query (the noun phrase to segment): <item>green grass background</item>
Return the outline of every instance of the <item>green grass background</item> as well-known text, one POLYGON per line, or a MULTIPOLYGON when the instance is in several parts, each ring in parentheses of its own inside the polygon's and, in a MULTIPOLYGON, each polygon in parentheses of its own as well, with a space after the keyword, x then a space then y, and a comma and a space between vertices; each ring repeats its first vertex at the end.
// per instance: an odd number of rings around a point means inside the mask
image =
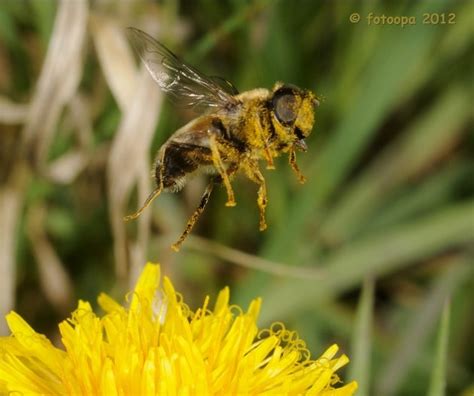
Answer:
MULTIPOLYGON (((234 184, 238 206, 225 208, 225 190, 217 189, 199 224, 179 254, 172 254, 167 246, 178 235, 201 195, 205 180, 198 179, 180 194, 162 196, 155 202, 144 257, 161 263, 191 307, 196 308, 207 293, 214 297, 221 286, 231 285, 232 301, 245 307, 256 296, 264 297, 261 326, 277 320, 298 331, 316 357, 328 344, 336 341, 353 360, 342 377, 360 381, 360 395, 474 394, 473 254, 474 226, 473 51, 474 1, 286 1, 282 0, 160 1, 89 1, 89 17, 100 16, 122 28, 159 25, 159 39, 207 74, 223 76, 241 91, 285 81, 312 90, 324 98, 316 114, 316 125, 308 141, 309 151, 297 157, 308 182, 299 186, 284 157, 276 162, 277 170, 265 171, 269 196, 267 232, 259 233, 255 185, 240 177, 234 184), (416 16, 415 25, 368 24, 368 13, 378 16, 416 16), (454 24, 423 24, 423 13, 455 14, 454 24), (362 15, 359 24, 351 23, 349 17, 354 11, 362 15)), ((88 20, 82 57, 83 67, 77 93, 88 108, 91 133, 83 151, 90 160, 70 182, 59 184, 31 163, 22 141, 22 122, 0 123, 0 178, 2 193, 18 185, 18 169, 27 168, 28 181, 22 190, 24 198, 13 230, 15 309, 36 329, 57 339, 55 324, 66 317, 78 298, 94 301, 101 290, 119 297, 126 293, 130 270, 123 280, 116 272, 110 217, 106 165, 123 113, 110 89, 93 41, 95 34, 88 20), (59 285, 66 280, 69 287, 59 302, 47 292, 50 284, 59 285), (48 251, 37 247, 46 241, 60 269, 50 269, 48 251)), ((51 0, 5 1, 0 2, 0 89, 2 98, 18 104, 30 102, 51 40, 59 2, 51 0)), ((46 166, 79 146, 67 105, 62 111, 46 153, 46 166)), ((167 102, 161 108, 147 164, 164 141, 191 117, 185 110, 167 102)), ((127 238, 136 238, 136 224, 126 227, 127 238)), ((133 190, 126 211, 131 211, 138 203, 133 190)))

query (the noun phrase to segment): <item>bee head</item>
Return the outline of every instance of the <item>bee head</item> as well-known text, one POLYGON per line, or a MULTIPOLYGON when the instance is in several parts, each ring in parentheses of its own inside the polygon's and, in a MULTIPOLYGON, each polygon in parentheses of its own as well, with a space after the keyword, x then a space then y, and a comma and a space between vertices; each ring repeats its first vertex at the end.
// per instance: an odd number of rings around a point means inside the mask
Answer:
POLYGON ((294 144, 298 148, 305 151, 306 147, 304 140, 311 132, 314 122, 314 107, 319 104, 314 94, 310 91, 304 90, 292 85, 277 83, 273 90, 273 95, 271 101, 271 106, 276 120, 290 136, 288 136, 288 140, 294 144))

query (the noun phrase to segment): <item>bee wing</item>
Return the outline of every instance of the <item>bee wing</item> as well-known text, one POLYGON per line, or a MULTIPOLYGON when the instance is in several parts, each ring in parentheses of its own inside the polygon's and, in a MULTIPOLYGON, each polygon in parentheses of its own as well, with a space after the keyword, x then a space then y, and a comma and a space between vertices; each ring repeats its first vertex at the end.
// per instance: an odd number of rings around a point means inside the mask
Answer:
POLYGON ((235 86, 229 81, 219 76, 211 76, 210 79, 222 89, 229 94, 233 96, 239 94, 239 92, 235 86))
POLYGON ((134 28, 128 28, 129 36, 133 46, 153 78, 156 81, 163 91, 179 101, 190 107, 221 108, 237 105, 238 101, 234 97, 236 90, 231 84, 222 79, 207 76, 180 59, 163 45, 141 30, 134 28))

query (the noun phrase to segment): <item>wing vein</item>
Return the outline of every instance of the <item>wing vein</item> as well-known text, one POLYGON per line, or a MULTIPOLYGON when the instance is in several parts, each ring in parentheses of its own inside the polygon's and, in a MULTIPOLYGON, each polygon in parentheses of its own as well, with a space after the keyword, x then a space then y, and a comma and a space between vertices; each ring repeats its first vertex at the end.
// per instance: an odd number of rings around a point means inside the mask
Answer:
POLYGON ((165 92, 182 104, 189 107, 204 109, 211 109, 228 108, 237 105, 239 101, 234 97, 238 93, 232 84, 223 79, 216 77, 210 77, 199 71, 179 58, 163 45, 141 30, 134 28, 128 28, 130 40, 134 48, 154 80, 160 87, 165 92))

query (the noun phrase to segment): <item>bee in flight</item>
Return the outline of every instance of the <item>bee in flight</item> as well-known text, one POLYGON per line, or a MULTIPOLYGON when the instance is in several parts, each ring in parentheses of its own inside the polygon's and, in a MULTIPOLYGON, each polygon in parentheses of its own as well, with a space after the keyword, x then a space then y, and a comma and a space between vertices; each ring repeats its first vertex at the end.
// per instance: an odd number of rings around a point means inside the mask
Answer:
POLYGON ((185 185, 187 177, 201 170, 212 175, 199 204, 189 220, 184 231, 172 248, 177 251, 204 210, 215 184, 223 184, 227 193, 226 206, 236 206, 231 180, 238 172, 242 172, 252 181, 258 185, 257 202, 260 216, 259 227, 260 231, 266 230, 265 211, 267 200, 265 180, 259 166, 259 160, 267 161, 267 169, 274 169, 273 159, 283 153, 288 153, 290 166, 302 184, 305 180, 296 163, 296 151, 306 151, 307 147, 304 139, 310 134, 314 123, 314 107, 320 103, 312 92, 279 82, 270 90, 259 88, 240 93, 228 82, 220 78, 207 76, 181 60, 163 45, 142 31, 135 28, 128 28, 131 42, 152 77, 165 92, 186 105, 200 110, 203 114, 176 131, 162 146, 157 153, 153 173, 156 183, 156 187, 139 210, 125 217, 126 221, 137 218, 162 191, 177 192, 185 185))

